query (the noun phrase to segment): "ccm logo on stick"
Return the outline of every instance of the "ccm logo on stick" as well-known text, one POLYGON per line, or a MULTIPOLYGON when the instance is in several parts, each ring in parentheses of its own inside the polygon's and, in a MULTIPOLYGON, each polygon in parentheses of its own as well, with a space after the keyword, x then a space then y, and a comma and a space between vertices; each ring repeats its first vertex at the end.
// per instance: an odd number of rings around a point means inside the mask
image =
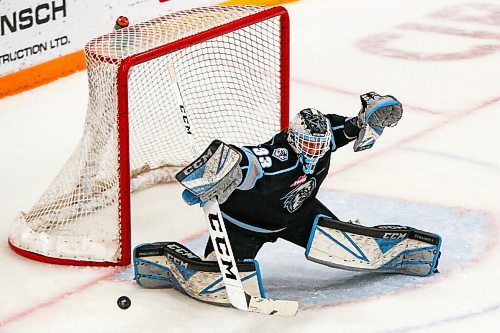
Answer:
POLYGON ((183 120, 185 127, 187 133, 192 135, 192 133, 190 129, 190 125, 189 120, 187 116, 186 111, 183 105, 180 105, 180 109, 182 114, 183 120))
POLYGON ((18 29, 23 30, 30 28, 34 25, 39 25, 47 23, 52 20, 54 21, 58 18, 56 14, 60 13, 62 17, 66 17, 66 0, 62 0, 57 6, 55 1, 40 4, 33 8, 26 8, 17 12, 13 12, 11 16, 7 15, 0 15, 0 35, 4 36, 9 31, 12 33, 16 32, 18 29))
POLYGON ((215 249, 221 256, 221 260, 224 270, 223 274, 228 278, 233 280, 237 280, 236 274, 231 271, 234 267, 232 261, 230 257, 227 241, 224 237, 218 214, 209 214, 210 228, 217 233, 217 237, 214 238, 216 244, 215 249))

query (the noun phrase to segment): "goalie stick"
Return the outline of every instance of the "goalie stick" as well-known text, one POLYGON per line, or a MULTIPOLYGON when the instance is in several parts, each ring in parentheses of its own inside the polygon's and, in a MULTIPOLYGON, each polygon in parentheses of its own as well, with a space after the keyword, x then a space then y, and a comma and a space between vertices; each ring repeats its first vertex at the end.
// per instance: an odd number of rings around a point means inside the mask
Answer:
POLYGON ((266 314, 271 315, 276 315, 291 316, 295 315, 298 309, 298 303, 294 301, 276 300, 251 296, 244 291, 240 276, 227 234, 218 203, 216 200, 210 200, 204 204, 203 209, 207 220, 209 224, 209 230, 210 234, 226 289, 229 299, 232 305, 241 310, 266 314))
MULTIPOLYGON (((229 240, 225 226, 217 200, 212 199, 204 203, 203 207, 206 219, 209 225, 209 231, 228 296, 231 303, 234 307, 246 311, 266 314, 290 316, 296 314, 298 307, 298 303, 294 301, 273 300, 250 296, 244 291, 229 240)), ((240 157, 234 149, 217 140, 212 142, 202 155, 176 175, 177 180, 184 186, 193 193, 208 192, 239 162, 240 157)))
POLYGON ((173 90, 179 105, 179 110, 182 122, 184 126, 186 134, 187 139, 192 151, 193 158, 197 158, 196 148, 191 127, 182 96, 179 84, 175 70, 172 63, 167 63, 167 67, 171 80, 173 84, 173 90))
MULTIPOLYGON (((244 311, 273 315, 293 316, 297 313, 298 307, 298 301, 275 300, 250 296, 244 291, 239 272, 238 271, 225 226, 217 199, 213 199, 203 204, 204 215, 209 225, 209 232, 215 251, 218 263, 230 302, 234 307, 244 311)), ((188 115, 185 108, 176 73, 172 63, 167 64, 169 74, 173 84, 173 89, 179 104, 179 109, 183 124, 185 128, 187 138, 192 150, 193 158, 197 157, 195 144, 190 124, 188 115)), ((202 155, 176 175, 176 179, 189 190, 193 190, 183 182, 186 177, 199 169, 206 164, 208 158, 220 147, 223 153, 226 149, 228 154, 231 152, 229 147, 220 141, 214 141, 202 155), (209 151, 210 155, 206 156, 209 151)), ((219 164, 217 171, 221 170, 219 164)))

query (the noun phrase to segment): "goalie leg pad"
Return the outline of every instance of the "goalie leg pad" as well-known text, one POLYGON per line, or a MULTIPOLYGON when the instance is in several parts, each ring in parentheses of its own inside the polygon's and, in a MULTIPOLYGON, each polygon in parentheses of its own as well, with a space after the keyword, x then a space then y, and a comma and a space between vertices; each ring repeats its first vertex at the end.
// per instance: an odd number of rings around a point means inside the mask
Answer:
POLYGON ((406 274, 406 275, 425 276, 430 275, 437 271, 437 265, 440 254, 441 238, 437 235, 412 228, 398 225, 381 225, 373 227, 368 227, 339 221, 325 216, 319 215, 314 222, 306 252, 307 259, 329 266, 348 270, 406 274))
POLYGON ((155 243, 142 244, 135 247, 133 255, 134 273, 136 283, 145 288, 152 289, 170 288, 173 287, 173 280, 175 280, 172 275, 169 268, 165 265, 166 258, 164 254, 164 247, 170 243, 168 242, 159 242, 155 243))
MULTIPOLYGON (((184 246, 176 242, 159 242, 155 243, 138 245, 134 250, 134 259, 135 279, 138 284, 146 288, 168 288, 173 287, 191 297, 201 301, 219 305, 230 306, 230 304, 217 261, 204 261, 184 246)), ((257 260, 247 260, 237 264, 245 291, 251 296, 266 297, 257 260)))

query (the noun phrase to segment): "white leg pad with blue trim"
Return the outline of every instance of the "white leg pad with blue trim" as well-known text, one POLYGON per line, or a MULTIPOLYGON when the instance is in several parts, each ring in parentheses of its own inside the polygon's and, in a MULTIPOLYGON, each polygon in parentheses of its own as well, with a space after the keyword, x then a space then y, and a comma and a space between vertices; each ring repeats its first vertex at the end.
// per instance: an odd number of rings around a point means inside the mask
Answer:
POLYGON ((398 225, 381 225, 373 227, 369 227, 338 221, 328 217, 319 215, 316 219, 312 229, 306 252, 306 256, 309 260, 329 266, 348 270, 381 272, 386 273, 396 273, 420 276, 426 276, 437 272, 437 265, 440 254, 441 238, 437 235, 412 228, 398 225))
MULTIPOLYGON (((214 304, 227 306, 231 305, 228 298, 217 261, 204 261, 184 246, 176 242, 156 242, 158 243, 141 244, 135 248, 133 261, 136 282, 141 286, 147 288, 174 288, 197 300, 214 304)), ((238 264, 238 268, 245 291, 252 296, 264 298, 265 294, 260 273, 258 262, 254 260, 249 260, 238 264)))

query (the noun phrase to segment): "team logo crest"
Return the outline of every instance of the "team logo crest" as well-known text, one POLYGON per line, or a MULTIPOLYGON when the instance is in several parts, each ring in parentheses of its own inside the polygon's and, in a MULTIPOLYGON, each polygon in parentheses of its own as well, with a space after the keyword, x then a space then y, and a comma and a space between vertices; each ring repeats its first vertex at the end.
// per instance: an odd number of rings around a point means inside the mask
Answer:
POLYGON ((307 179, 307 176, 305 175, 300 176, 295 182, 293 182, 290 186, 290 187, 294 187, 304 183, 307 179))
POLYGON ((310 197, 310 196, 316 187, 316 178, 311 178, 310 180, 295 188, 283 197, 281 200, 284 200, 284 208, 288 210, 288 212, 292 213, 299 209, 305 200, 310 197))
POLYGON ((272 156, 279 160, 283 162, 287 160, 288 160, 288 150, 284 148, 277 148, 273 150, 272 156))

